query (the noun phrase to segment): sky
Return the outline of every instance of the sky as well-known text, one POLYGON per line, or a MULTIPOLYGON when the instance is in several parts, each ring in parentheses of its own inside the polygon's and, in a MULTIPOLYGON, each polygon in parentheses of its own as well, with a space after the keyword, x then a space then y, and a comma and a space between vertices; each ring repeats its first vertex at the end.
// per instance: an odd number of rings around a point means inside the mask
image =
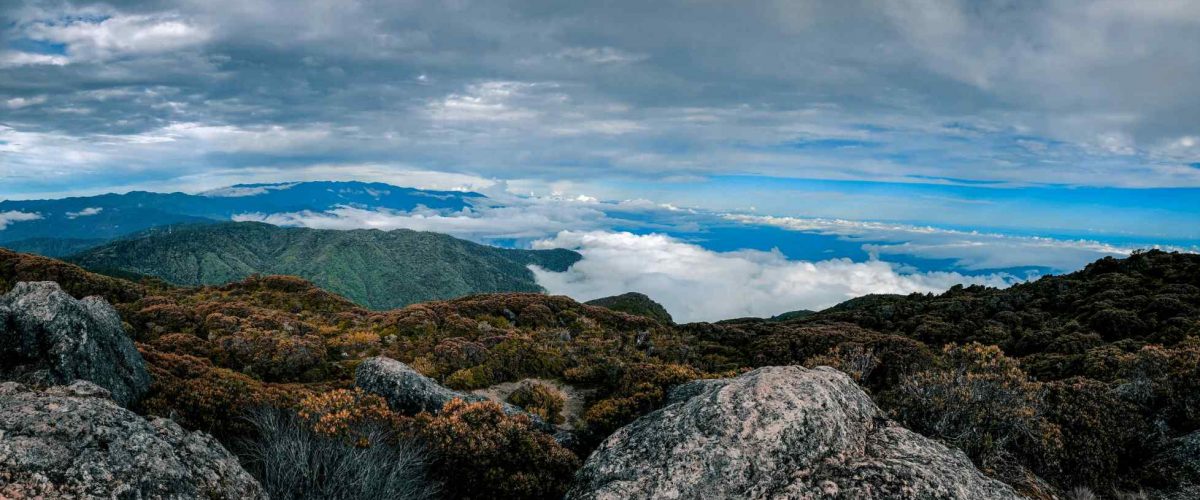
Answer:
MULTIPOLYGON (((117 0, 108 2, 10 0, 0 3, 0 199, 24 199, 134 190, 201 192, 243 182, 359 180, 540 199, 636 200, 747 217, 759 227, 782 228, 789 219, 843 220, 1064 241, 1128 248, 1158 245, 1193 248, 1200 243, 1200 68, 1200 3, 1186 0, 1003 1, 897 0, 892 2, 779 0, 642 2, 311 0, 117 0)), ((872 246, 871 255, 893 255, 907 240, 872 246)), ((623 229, 601 224, 578 231, 623 229)), ((518 220, 535 220, 543 214, 520 213, 518 220)))

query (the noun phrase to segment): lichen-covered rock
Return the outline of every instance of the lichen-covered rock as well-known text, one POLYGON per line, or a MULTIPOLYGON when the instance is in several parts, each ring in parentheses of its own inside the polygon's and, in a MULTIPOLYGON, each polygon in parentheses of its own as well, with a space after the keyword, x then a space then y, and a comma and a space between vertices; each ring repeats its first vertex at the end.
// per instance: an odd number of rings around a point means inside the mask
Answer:
MULTIPOLYGON (((421 374, 404 363, 390 358, 380 356, 367 359, 358 366, 355 373, 355 385, 367 392, 375 394, 385 399, 392 410, 410 415, 425 411, 437 414, 446 403, 454 399, 460 399, 466 402, 476 402, 488 400, 484 396, 454 391, 421 374)), ((510 404, 502 403, 505 413, 512 415, 525 412, 510 404)))
POLYGON ((831 368, 765 367, 731 379, 696 381, 674 389, 666 406, 618 430, 594 452, 577 475, 569 499, 728 498, 753 499, 834 498, 876 499, 907 498, 950 499, 997 499, 1020 498, 1011 488, 980 473, 964 454, 901 427, 885 418, 871 400, 844 374, 831 368))
POLYGON ((115 404, 105 389, 86 381, 78 381, 68 386, 57 386, 39 392, 14 382, 0 383, 0 498, 256 499, 265 497, 260 486, 218 442, 204 433, 186 431, 169 419, 158 418, 147 420, 115 404))
POLYGON ((90 381, 110 391, 114 400, 125 407, 135 402, 149 389, 151 378, 140 355, 124 330, 120 319, 114 308, 99 296, 77 300, 65 292, 54 282, 20 282, 8 293, 0 297, 0 379, 22 381, 46 385, 64 384, 78 379, 90 381))
POLYGON ((1143 484, 1148 483, 1156 487, 1147 493, 1150 498, 1167 500, 1200 498, 1200 431, 1196 431, 1174 440, 1168 448, 1145 464, 1143 484))

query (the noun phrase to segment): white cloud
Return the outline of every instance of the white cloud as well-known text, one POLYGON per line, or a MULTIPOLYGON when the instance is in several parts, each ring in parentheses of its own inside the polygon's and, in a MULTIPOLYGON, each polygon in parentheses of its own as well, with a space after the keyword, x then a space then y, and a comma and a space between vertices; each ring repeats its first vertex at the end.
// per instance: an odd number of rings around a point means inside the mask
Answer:
POLYGON ((5 51, 0 53, 0 68, 8 67, 29 66, 45 65, 60 66, 70 63, 67 57, 59 55, 34 53, 15 51, 5 51))
POLYGON ((796 309, 822 309, 854 297, 876 293, 939 292, 959 283, 974 283, 1004 287, 1016 281, 1009 275, 970 276, 947 272, 902 273, 894 265, 881 261, 853 262, 847 258, 813 262, 789 260, 780 253, 745 250, 730 252, 715 252, 662 235, 637 235, 621 232, 568 232, 535 243, 535 248, 569 248, 581 253, 584 258, 562 274, 532 267, 539 284, 554 294, 564 294, 582 301, 632 291, 645 293, 662 304, 678 321, 707 321, 749 316, 765 317, 796 309))
POLYGON ((932 259, 952 259, 959 268, 973 270, 1031 266, 1045 266, 1060 271, 1072 271, 1105 256, 1127 257, 1137 247, 1125 247, 1091 240, 1070 240, 1031 236, 1019 236, 890 223, 833 219, 785 217, 729 214, 724 218, 748 224, 773 226, 791 230, 838 236, 848 240, 864 241, 863 249, 876 255, 908 255, 932 259))
POLYGON ((468 86, 464 92, 451 94, 440 100, 430 104, 429 112, 434 121, 451 122, 500 122, 529 120, 538 116, 538 111, 522 106, 519 102, 529 90, 537 85, 529 83, 508 81, 487 81, 468 86))
POLYGON ((276 184, 252 186, 231 186, 205 191, 198 194, 209 197, 244 197, 261 195, 270 191, 285 190, 289 189, 298 183, 282 183, 276 184))
POLYGON ((99 20, 88 18, 39 20, 23 27, 23 35, 34 40, 65 45, 68 62, 100 62, 127 55, 142 55, 168 52, 200 45, 210 38, 210 30, 171 14, 150 15, 113 15, 99 20))
POLYGON ((580 200, 544 199, 530 199, 520 205, 510 206, 480 206, 449 213, 430 209, 419 209, 407 212, 387 209, 374 210, 345 206, 322 212, 307 211, 275 214, 250 213, 234 215, 234 221, 255 221, 284 226, 294 226, 321 229, 379 229, 384 230, 405 229, 439 232, 473 240, 528 239, 540 238, 571 228, 591 229, 602 227, 605 217, 604 212, 591 205, 595 202, 585 199, 580 200))
POLYGON ((98 214, 103 211, 103 207, 88 207, 78 212, 67 212, 66 215, 69 219, 75 219, 79 217, 93 216, 98 214))
POLYGON ((37 213, 30 213, 18 211, 9 211, 5 212, 0 212, 0 230, 4 230, 11 224, 17 222, 37 220, 42 218, 41 214, 37 213))

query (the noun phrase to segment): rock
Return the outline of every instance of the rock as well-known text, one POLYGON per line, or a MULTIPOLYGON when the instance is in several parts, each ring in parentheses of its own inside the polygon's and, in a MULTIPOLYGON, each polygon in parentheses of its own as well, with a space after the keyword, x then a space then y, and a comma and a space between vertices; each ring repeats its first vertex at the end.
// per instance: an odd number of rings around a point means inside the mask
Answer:
MULTIPOLYGON (((392 410, 410 415, 425 411, 436 414, 440 412, 445 403, 457 398, 469 402, 476 402, 489 400, 483 396, 454 391, 421 374, 402 362, 386 357, 373 357, 362 362, 355 371, 355 385, 367 392, 382 396, 392 410)), ((522 410, 513 405, 501 402, 506 414, 525 414, 522 410)))
POLYGON ((1173 440, 1168 447, 1146 463, 1142 472, 1143 478, 1142 483, 1154 487, 1149 496, 1156 499, 1200 498, 1194 494, 1200 493, 1200 431, 1196 431, 1173 440))
POLYGON ((642 417, 614 433, 590 457, 579 472, 568 499, 729 498, 764 499, 819 498, 924 498, 999 499, 1020 498, 1009 486, 981 474, 964 454, 889 422, 866 394, 846 375, 831 368, 767 367, 730 379, 696 381, 674 389, 665 407, 642 417))
POLYGON ((266 499, 261 487, 216 440, 204 433, 186 431, 169 419, 158 418, 147 420, 119 406, 106 396, 107 390, 89 382, 77 381, 68 386, 61 386, 39 391, 11 382, 0 385, 0 498, 244 499, 266 499))
POLYGON ((114 400, 125 407, 135 402, 149 389, 151 378, 140 355, 124 330, 116 310, 100 297, 91 297, 78 301, 66 293, 54 282, 21 282, 0 299, 0 378, 44 385, 64 384, 78 379, 90 381, 110 391, 114 400))

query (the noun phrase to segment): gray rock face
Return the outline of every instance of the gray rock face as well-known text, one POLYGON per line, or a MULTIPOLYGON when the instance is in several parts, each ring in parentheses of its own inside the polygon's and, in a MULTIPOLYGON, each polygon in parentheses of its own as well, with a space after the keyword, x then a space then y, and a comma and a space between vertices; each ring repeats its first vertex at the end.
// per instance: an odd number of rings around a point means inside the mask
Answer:
POLYGON ((114 400, 125 407, 136 401, 148 390, 151 378, 138 351, 124 331, 119 317, 113 307, 101 298, 92 296, 78 301, 66 293, 55 282, 21 282, 0 299, 0 379, 16 380, 47 385, 64 384, 78 379, 90 381, 110 391, 114 400))
POLYGON ((56 386, 43 391, 34 390, 14 382, 0 383, 0 498, 265 499, 261 487, 219 443, 204 433, 186 431, 170 420, 159 418, 147 420, 115 404, 108 396, 108 391, 90 382, 78 381, 68 386, 56 386))
POLYGON ((891 423, 847 375, 830 368, 766 367, 731 379, 696 381, 676 388, 666 406, 614 432, 591 456, 577 475, 568 499, 732 498, 747 499, 841 498, 870 499, 914 498, 933 499, 1020 499, 1011 488, 980 473, 964 454, 891 423))
MULTIPOLYGON (((476 402, 489 400, 482 396, 454 391, 421 374, 402 362, 386 357, 375 357, 366 360, 357 367, 355 374, 355 385, 367 392, 381 396, 387 401, 392 410, 411 415, 424 411, 437 414, 446 403, 454 399, 461 399, 467 402, 476 402)), ((525 413, 520 409, 508 403, 501 403, 506 413, 511 414, 525 413)))

